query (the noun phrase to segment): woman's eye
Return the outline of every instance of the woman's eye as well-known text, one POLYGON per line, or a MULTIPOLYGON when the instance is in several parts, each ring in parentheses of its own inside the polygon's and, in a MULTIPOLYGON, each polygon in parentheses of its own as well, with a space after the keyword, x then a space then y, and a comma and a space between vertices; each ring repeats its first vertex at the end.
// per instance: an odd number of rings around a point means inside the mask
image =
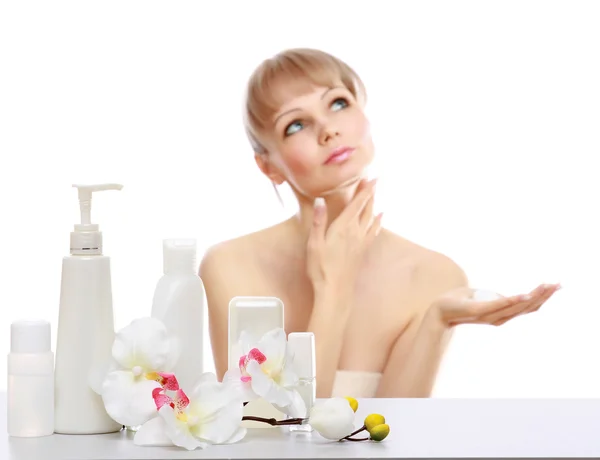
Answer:
POLYGON ((342 98, 338 98, 334 100, 331 105, 334 110, 342 109, 348 106, 348 103, 346 99, 342 98))
POLYGON ((288 136, 293 134, 299 130, 302 129, 302 123, 298 121, 295 121, 287 126, 285 130, 285 135, 288 136))

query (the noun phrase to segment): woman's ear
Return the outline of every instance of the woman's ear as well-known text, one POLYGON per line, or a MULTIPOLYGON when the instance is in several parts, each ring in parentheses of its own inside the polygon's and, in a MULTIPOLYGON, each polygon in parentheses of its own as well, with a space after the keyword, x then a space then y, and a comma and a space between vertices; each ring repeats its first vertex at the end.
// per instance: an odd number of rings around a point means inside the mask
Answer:
POLYGON ((278 169, 271 162, 267 153, 255 153, 255 160, 258 166, 262 173, 268 177, 270 181, 277 185, 281 185, 286 179, 280 173, 278 169))

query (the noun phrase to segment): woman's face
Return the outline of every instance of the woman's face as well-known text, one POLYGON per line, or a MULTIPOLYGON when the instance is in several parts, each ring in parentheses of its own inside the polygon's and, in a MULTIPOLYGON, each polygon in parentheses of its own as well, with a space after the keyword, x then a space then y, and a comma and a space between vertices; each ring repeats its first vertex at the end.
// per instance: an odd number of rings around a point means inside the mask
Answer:
POLYGON ((363 176, 365 170, 373 158, 373 145, 368 121, 360 104, 344 86, 340 85, 332 88, 320 87, 312 87, 310 91, 299 95, 289 91, 286 95, 286 101, 274 115, 273 129, 263 137, 267 151, 266 155, 256 157, 262 170, 277 183, 286 181, 300 194, 313 198, 355 182, 363 176))

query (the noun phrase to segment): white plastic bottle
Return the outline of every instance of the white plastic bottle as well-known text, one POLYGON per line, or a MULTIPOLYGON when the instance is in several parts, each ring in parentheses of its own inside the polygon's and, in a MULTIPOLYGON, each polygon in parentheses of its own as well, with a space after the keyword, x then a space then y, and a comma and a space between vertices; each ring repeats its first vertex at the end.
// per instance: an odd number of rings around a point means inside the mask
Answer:
POLYGON ((62 264, 61 287, 55 363, 55 432, 65 434, 98 434, 118 431, 123 427, 110 418, 106 411, 100 394, 102 382, 110 362, 115 333, 114 328, 110 258, 104 255, 102 249, 102 235, 97 224, 91 224, 91 205, 93 192, 108 190, 120 190, 123 186, 116 184, 77 185, 81 216, 81 223, 75 225, 70 237, 70 255, 64 258, 62 264))
MULTIPOLYGON (((259 340, 266 333, 274 329, 284 328, 284 304, 278 297, 245 296, 236 296, 230 300, 228 318, 228 369, 234 369, 239 368, 239 359, 244 352, 240 347, 240 336, 243 330, 255 340, 259 340)), ((244 408, 244 416, 255 416, 280 420, 284 419, 286 415, 262 398, 258 398, 248 403, 244 408)), ((260 422, 245 420, 240 426, 247 428, 274 428, 267 424, 260 422)))
MULTIPOLYGON (((313 333, 309 332, 298 332, 288 334, 288 346, 291 350, 293 355, 293 369, 299 379, 297 389, 305 404, 307 412, 303 417, 308 417, 316 399, 316 372, 315 337, 313 333)), ((314 430, 307 422, 302 425, 289 425, 289 430, 293 432, 310 432, 314 430)))
POLYGON ((151 316, 160 320, 164 323, 168 331, 178 337, 181 352, 174 372, 181 388, 188 393, 192 391, 203 371, 203 355, 205 292, 203 283, 198 274, 196 264, 197 257, 196 239, 164 239, 163 244, 163 276, 159 279, 154 292, 151 316))
POLYGON ((17 321, 11 324, 11 348, 7 361, 7 429, 9 436, 18 437, 36 437, 52 435, 54 431, 54 355, 51 349, 51 330, 50 323, 46 321, 17 321))

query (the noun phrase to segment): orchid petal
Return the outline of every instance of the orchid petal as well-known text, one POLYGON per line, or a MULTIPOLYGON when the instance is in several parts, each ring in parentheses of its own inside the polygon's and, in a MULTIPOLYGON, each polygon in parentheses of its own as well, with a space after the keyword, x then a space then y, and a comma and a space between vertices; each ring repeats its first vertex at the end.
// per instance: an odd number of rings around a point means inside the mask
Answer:
POLYGON ((105 409, 111 418, 122 425, 129 426, 135 426, 142 425, 156 414, 156 406, 153 397, 153 390, 160 387, 159 383, 155 381, 143 379, 136 379, 131 371, 113 371, 107 375, 103 384, 102 397, 105 409))
POLYGON ((258 362, 258 364, 263 364, 266 360, 267 359, 265 355, 257 348, 254 348, 249 351, 247 358, 249 360, 254 360, 258 362))
POLYGON ((251 375, 252 379, 249 383, 251 386, 253 391, 260 397, 265 397, 271 390, 274 385, 275 385, 272 379, 263 372, 259 364, 255 362, 249 362, 247 366, 246 371, 251 375))
POLYGON ((200 422, 197 426, 192 428, 192 430, 196 436, 213 444, 219 444, 230 443, 232 438, 239 430, 243 415, 243 406, 240 404, 232 404, 230 403, 221 407, 218 411, 200 418, 200 422))
POLYGON ((166 425, 162 417, 155 416, 155 417, 151 419, 140 427, 133 439, 134 444, 139 446, 160 447, 172 446, 174 445, 170 438, 166 434, 166 425))
POLYGON ((258 342, 258 338, 253 335, 245 330, 240 333, 239 340, 243 354, 247 354, 258 342))
POLYGON ((112 348, 112 355, 116 362, 124 369, 132 369, 138 365, 147 372, 159 370, 164 371, 169 370, 166 365, 173 365, 169 361, 171 351, 172 340, 169 338, 167 330, 163 323, 155 318, 147 317, 134 320, 127 326, 116 333, 114 342, 112 348))
POLYGON ((307 409, 306 404, 299 392, 295 390, 291 390, 291 401, 289 405, 283 407, 273 404, 277 409, 287 415, 293 418, 303 418, 307 417, 307 409))
POLYGON ((245 382, 241 380, 242 375, 239 369, 231 369, 225 373, 223 379, 223 383, 230 387, 233 387, 238 392, 240 400, 244 402, 248 401, 252 401, 258 399, 259 397, 253 390, 250 382, 245 382))
POLYGON ((194 388, 200 385, 211 383, 218 383, 218 380, 215 374, 211 372, 203 372, 199 377, 194 386, 194 388))
POLYGON ((189 413, 198 417, 198 423, 191 428, 192 433, 197 437, 215 444, 229 443, 242 438, 245 433, 238 433, 243 415, 243 405, 238 392, 235 387, 230 386, 206 378, 197 385, 191 398, 189 413))
POLYGON ((247 433, 247 429, 245 428, 239 427, 232 436, 231 438, 230 438, 225 442, 222 444, 231 444, 236 443, 240 441, 245 437, 247 433))
POLYGON ((273 404, 284 407, 288 405, 292 402, 292 397, 291 392, 276 384, 272 378, 263 372, 261 366, 255 361, 251 361, 247 366, 247 371, 252 377, 251 385, 254 392, 267 401, 273 404))
POLYGON ((167 436, 172 442, 175 445, 191 451, 198 448, 203 449, 207 447, 207 443, 202 442, 195 438, 190 431, 187 423, 178 419, 176 415, 176 411, 169 406, 165 405, 159 410, 159 414, 164 421, 165 425, 165 432, 167 436))
POLYGON ((207 372, 202 375, 192 394, 191 400, 196 403, 201 400, 202 411, 206 413, 212 413, 217 411, 222 407, 229 404, 236 404, 242 407, 243 400, 240 396, 238 390, 235 386, 219 382, 214 378, 214 374, 207 372))
POLYGON ((261 338, 256 347, 267 357, 266 367, 270 369, 280 369, 284 366, 287 353, 287 343, 285 331, 281 327, 268 332, 261 338))
POLYGON ((182 411, 188 406, 190 402, 188 397, 181 388, 176 393, 174 400, 175 407, 178 411, 182 411))
POLYGON ((286 366, 280 371, 278 381, 279 385, 285 388, 289 389, 293 389, 298 386, 299 380, 297 375, 291 368, 291 366, 286 366))
POLYGON ((175 375, 171 373, 157 372, 151 372, 146 374, 146 378, 150 380, 154 380, 160 383, 163 388, 167 390, 175 391, 179 389, 179 383, 175 375))
POLYGON ((154 400, 157 410, 161 410, 162 406, 167 405, 174 404, 173 399, 169 396, 164 393, 164 389, 161 387, 155 388, 152 392, 152 396, 154 400))

